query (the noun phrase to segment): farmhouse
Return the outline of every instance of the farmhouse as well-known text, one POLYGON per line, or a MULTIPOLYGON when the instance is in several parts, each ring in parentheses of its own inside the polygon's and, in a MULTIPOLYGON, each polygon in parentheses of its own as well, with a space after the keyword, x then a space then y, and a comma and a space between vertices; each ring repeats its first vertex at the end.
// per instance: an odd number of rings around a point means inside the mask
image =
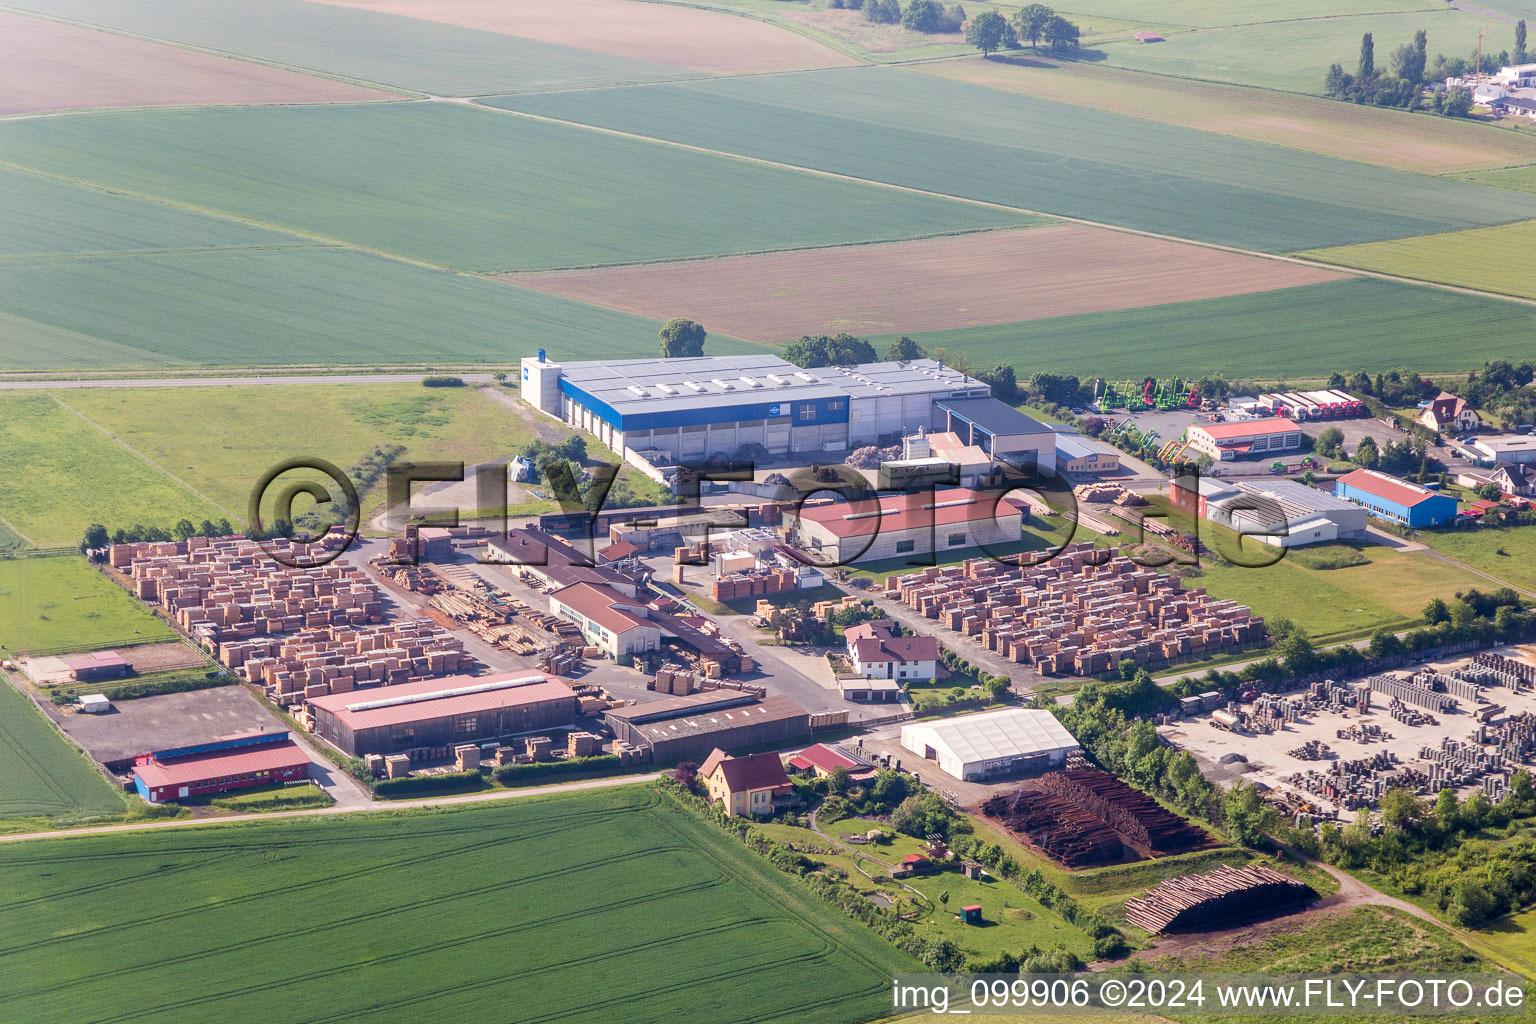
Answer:
POLYGON ((940 721, 903 725, 901 732, 902 747, 934 763, 947 774, 962 781, 982 781, 1005 778, 1063 765, 1068 755, 1080 749, 1075 737, 1048 711, 1017 708, 962 716, 940 721))
POLYGON ((352 756, 396 754, 448 749, 457 744, 477 742, 571 726, 577 718, 577 697, 570 687, 535 670, 482 677, 460 676, 427 680, 358 692, 331 694, 310 699, 305 702, 315 734, 352 756))
POLYGON ((1480 416, 1465 400, 1444 391, 1427 403, 1420 414, 1419 421, 1426 426, 1438 432, 1460 433, 1476 430, 1481 424, 1480 416))
POLYGON ((845 634, 849 659, 856 673, 867 679, 926 680, 936 677, 939 652, 938 640, 931 637, 895 637, 884 623, 866 622, 850 627, 845 634))
POLYGON ((661 628, 647 618, 649 612, 645 606, 611 588, 579 582, 550 594, 550 609, 552 613, 576 624, 582 631, 589 644, 598 647, 615 659, 660 648, 661 628))
POLYGON ((522 359, 522 397, 541 412, 594 435, 632 462, 663 466, 720 455, 729 457, 758 445, 769 455, 839 452, 932 427, 941 422, 933 403, 944 398, 989 396, 990 386, 933 360, 866 364, 846 368, 830 367, 806 370, 769 354, 669 359, 646 359, 561 363, 548 362, 541 351, 538 357, 522 359))
POLYGON ((1358 469, 1336 480, 1334 495, 1364 506, 1372 515, 1414 527, 1429 527, 1453 520, 1456 516, 1457 502, 1455 498, 1373 470, 1358 469))
POLYGON ((1034 472, 1055 473, 1055 433, 1049 428, 995 397, 937 399, 934 404, 942 424, 942 432, 954 434, 961 443, 978 447, 996 462, 1005 463, 1027 473, 1034 472))
POLYGON ((715 748, 700 767, 699 777, 703 780, 711 801, 721 803, 729 815, 740 816, 768 815, 793 794, 793 786, 777 754, 768 752, 732 758, 723 750, 715 748))
POLYGON ((284 733, 257 732, 228 737, 209 743, 148 753, 136 758, 133 773, 135 790, 148 802, 157 803, 274 783, 302 780, 310 777, 310 761, 307 754, 284 733))
POLYGON ((670 761, 705 755, 716 746, 725 749, 791 742, 810 733, 810 712, 782 694, 761 698, 749 692, 723 689, 678 696, 608 710, 603 719, 620 741, 649 751, 655 761, 670 761))
POLYGON ((1229 423, 1198 424, 1188 427, 1187 438, 1189 448, 1218 462, 1251 457, 1257 458, 1299 449, 1301 442, 1301 431, 1293 420, 1282 416, 1229 423))
POLYGON ((1368 515, 1359 505, 1295 481, 1281 480, 1262 482, 1239 481, 1231 484, 1200 477, 1197 492, 1189 488, 1190 478, 1180 477, 1170 482, 1170 494, 1175 504, 1268 545, 1285 548, 1364 537, 1368 515))
POLYGON ((1508 463, 1527 464, 1536 463, 1536 438, 1528 435, 1503 435, 1492 437, 1481 437, 1474 440, 1467 445, 1479 456, 1479 461, 1495 464, 1501 462, 1508 463))
POLYGON ((928 494, 907 493, 799 509, 798 514, 786 513, 782 522, 787 541, 824 563, 843 565, 910 555, 914 557, 983 546, 1002 545, 1020 540, 1023 518, 1021 508, 1001 491, 976 491, 965 488, 945 488, 928 494))

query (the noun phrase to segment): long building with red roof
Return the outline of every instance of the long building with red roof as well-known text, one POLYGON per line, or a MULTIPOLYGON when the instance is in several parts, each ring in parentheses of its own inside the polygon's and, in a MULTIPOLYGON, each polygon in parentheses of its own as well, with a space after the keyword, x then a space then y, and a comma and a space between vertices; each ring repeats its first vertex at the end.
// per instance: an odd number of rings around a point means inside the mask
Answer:
POLYGON ((315 734, 350 755, 411 753, 571 726, 575 722, 579 703, 571 687, 536 670, 480 677, 454 676, 316 697, 306 701, 315 734))
POLYGON ((795 546, 823 563, 841 565, 908 556, 922 556, 987 546, 1000 546, 1020 540, 1023 517, 1020 505, 1003 490, 981 491, 956 487, 800 508, 797 514, 785 514, 783 521, 786 538, 795 546))
POLYGON ((306 752, 291 740, 285 731, 274 733, 246 733, 194 746, 157 751, 139 756, 133 769, 134 787, 147 802, 160 803, 263 785, 303 780, 310 777, 310 759, 306 752))
POLYGON ((1224 423, 1193 424, 1189 427, 1187 433, 1190 448, 1219 462, 1251 457, 1260 458, 1299 449, 1301 444, 1301 431, 1295 421, 1284 417, 1267 418, 1224 423))
POLYGON ((1335 481, 1335 496, 1363 505, 1372 515, 1417 528, 1433 526, 1453 520, 1457 512, 1457 499, 1453 496, 1423 487, 1374 470, 1357 469, 1335 481))

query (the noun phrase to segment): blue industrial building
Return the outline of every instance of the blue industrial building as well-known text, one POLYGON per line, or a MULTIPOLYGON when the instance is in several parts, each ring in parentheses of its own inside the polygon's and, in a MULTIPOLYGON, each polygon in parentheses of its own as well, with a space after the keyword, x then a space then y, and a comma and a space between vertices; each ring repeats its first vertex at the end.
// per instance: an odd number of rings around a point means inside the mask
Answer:
POLYGON ((933 360, 918 360, 805 370, 771 354, 565 363, 550 362, 542 354, 521 361, 522 397, 541 412, 593 434, 631 462, 657 468, 720 456, 841 453, 860 446, 896 443, 903 436, 943 425, 945 415, 935 408, 939 400, 989 398, 989 385, 933 360))
POLYGON ((1371 515, 1416 528, 1436 526, 1456 519, 1457 501, 1453 496, 1419 486, 1374 470, 1358 469, 1338 479, 1335 485, 1334 496, 1352 501, 1365 507, 1371 515))

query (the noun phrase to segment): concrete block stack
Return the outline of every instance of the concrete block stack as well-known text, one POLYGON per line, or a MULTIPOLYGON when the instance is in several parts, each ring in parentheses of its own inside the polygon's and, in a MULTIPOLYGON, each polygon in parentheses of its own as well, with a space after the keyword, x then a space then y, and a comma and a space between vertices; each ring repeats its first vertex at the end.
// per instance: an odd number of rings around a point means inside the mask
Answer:
POLYGON ((1425 708, 1434 713, 1449 713, 1457 707, 1457 702, 1446 694, 1435 691, 1415 680, 1406 680, 1388 673, 1371 676, 1367 681, 1371 689, 1397 701, 1425 708))
POLYGON ((266 636, 227 641, 217 644, 218 660, 243 680, 262 685, 269 695, 279 699, 321 687, 313 696, 462 673, 473 667, 473 659, 465 652, 461 640, 429 619, 411 619, 365 626, 326 626, 283 636, 266 636))
POLYGON ((383 608, 378 590, 358 568, 338 561, 316 568, 294 568, 277 561, 253 541, 237 536, 164 543, 151 542, 115 545, 109 550, 109 563, 128 574, 133 591, 144 600, 160 604, 184 630, 214 647, 221 642, 265 635, 290 633, 331 625, 362 625, 382 621, 383 608))
POLYGON ((1031 566, 1010 566, 988 559, 971 560, 957 566, 934 567, 888 579, 886 592, 927 617, 1014 662, 1037 665, 1045 673, 1089 675, 1109 669, 1128 658, 1139 665, 1232 649, 1263 638, 1263 621, 1237 602, 1213 599, 1202 589, 1181 591, 1176 579, 1140 566, 1113 550, 1072 544, 1050 561, 1031 566))
POLYGON ((1536 665, 1516 660, 1495 652, 1482 652, 1473 656, 1472 665, 1490 674, 1493 679, 1517 692, 1522 692, 1536 686, 1536 665))

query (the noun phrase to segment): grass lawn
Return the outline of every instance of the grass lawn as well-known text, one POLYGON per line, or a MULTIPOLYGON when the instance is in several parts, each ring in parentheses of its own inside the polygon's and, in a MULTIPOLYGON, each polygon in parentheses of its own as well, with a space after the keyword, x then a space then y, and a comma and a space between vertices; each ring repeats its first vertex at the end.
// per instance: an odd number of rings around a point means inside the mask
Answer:
MULTIPOLYGON (((1267 618, 1285 617, 1298 625, 1316 642, 1336 642, 1365 636, 1381 626, 1400 630, 1419 618, 1425 604, 1434 596, 1447 597, 1478 584, 1477 578, 1454 566, 1410 552, 1401 552, 1379 545, 1353 544, 1315 545, 1297 561, 1285 556, 1273 564, 1250 568, 1206 558, 1202 560, 1201 575, 1183 580, 1183 588, 1204 588, 1213 596, 1240 601, 1267 618), (1367 561, 1337 569, 1311 569, 1302 563, 1332 549, 1357 551, 1367 561)), ((1236 555, 1237 534, 1207 521, 1200 522, 1200 536, 1218 556, 1236 555)), ((1166 495, 1153 497, 1154 504, 1168 512, 1168 522, 1182 529, 1190 529, 1190 517, 1170 507, 1166 495)), ((1275 555, 1249 540, 1243 543, 1244 558, 1258 564, 1275 555)))
MULTIPOLYGON (((251 489, 268 468, 289 457, 318 456, 346 471, 378 446, 397 444, 407 448, 400 461, 449 461, 470 464, 512 453, 533 437, 531 422, 494 398, 488 388, 424 388, 417 383, 309 384, 195 388, 74 390, 60 395, 64 401, 227 509, 233 522, 243 523, 251 489)), ((382 477, 362 494, 365 516, 385 499, 385 482, 382 477)), ((159 514, 147 520, 169 525, 177 518, 159 514)), ((416 501, 430 507, 431 498, 416 501)))
MULTIPOLYGON (((1440 173, 1484 167, 1503 167, 1536 159, 1536 133, 1389 109, 1343 103, 1319 97, 1129 71, 1094 63, 1012 57, 1003 59, 934 62, 912 65, 911 70, 1165 123, 1420 173, 1440 173)), ((1511 178, 1507 171, 1467 177, 1491 185, 1504 185, 1511 178)), ((1531 191, 1536 191, 1536 175, 1531 175, 1531 191)))
MULTIPOLYGON (((863 67, 778 76, 743 76, 633 89, 597 89, 500 98, 487 102, 521 111, 1053 215, 1068 216, 1270 252, 1283 252, 1484 226, 1536 216, 1536 197, 1372 166, 891 68, 863 67)), ((1316 64, 1318 85, 1329 62, 1358 51, 1358 27, 1347 51, 1316 64)), ((1469 14, 1434 12, 1429 16, 1481 22, 1469 14)), ((1139 47, 1144 52, 1163 52, 1171 43, 1139 47)))
MULTIPOLYGON (((1528 590, 1536 590, 1536 527, 1529 526, 1511 527, 1482 527, 1449 531, 1419 531, 1416 538, 1436 551, 1528 590)), ((1473 584, 1483 590, 1497 586, 1487 580, 1477 580, 1473 584)))
POLYGON ((853 1024, 883 1015, 892 974, 918 965, 755 855, 646 786, 464 808, 281 820, 144 834, 34 843, 0 849, 9 897, 0 917, 9 945, 0 973, 10 1015, 40 1023, 116 1014, 194 1023, 246 1014, 285 1019, 316 1015, 315 986, 324 985, 324 1018, 381 1021, 481 1016, 487 1006, 536 1006, 540 1015, 598 1023, 623 1020, 816 1021, 853 1024), (123 942, 142 942, 158 951, 149 962, 124 962, 123 942), (251 956, 276 942, 288 952, 278 959, 251 956), (572 983, 601 969, 602 984, 572 983), (699 957, 700 942, 714 942, 713 955, 699 957), (753 998, 737 998, 749 981, 753 998))
POLYGON ((1474 949, 1488 959, 1521 973, 1529 979, 1536 979, 1536 910, 1528 910, 1498 920, 1474 933, 1469 943, 1474 949))
MULTIPOLYGON (((1508 339, 1536 332, 1536 310, 1527 305, 1374 279, 1356 279, 1247 295, 1012 323, 912 334, 919 345, 965 355, 975 366, 1009 362, 1024 376, 1040 370, 1114 379, 1179 374, 1193 378, 1210 372, 1241 380, 1253 377, 1293 378, 1337 371, 1344 352, 1349 366, 1377 372, 1408 364, 1433 372, 1480 369, 1485 361, 1509 357, 1508 339), (1445 337, 1458 337, 1458 345, 1445 346, 1445 337)), ((886 336, 872 339, 878 349, 893 340, 886 336)))
POLYGON ((286 786, 281 783, 248 788, 231 793, 183 799, 180 803, 190 806, 207 806, 234 813, 253 813, 283 811, 334 805, 335 800, 323 790, 312 784, 304 786, 286 786))
POLYGON ((1457 175, 1461 179, 1480 184, 1528 192, 1536 192, 1536 163, 1528 163, 1523 166, 1511 166, 1498 169, 1478 171, 1457 175))
POLYGON ((1536 279, 1514 260, 1484 259, 1488 252, 1524 251, 1536 244, 1536 221, 1522 221, 1513 224, 1304 252, 1300 255, 1330 263, 1529 298, 1536 298, 1536 279))
POLYGON ((97 649, 122 644, 172 639, 175 635, 169 626, 146 610, 121 587, 76 555, 9 559, 0 559, 0 644, 9 655, 30 651, 97 649))
MULTIPOLYGON (((194 522, 227 514, 198 496, 141 455, 127 449, 47 395, 11 392, 0 396, 0 463, 6 470, 0 477, 0 507, 12 530, 37 547, 75 546, 91 522, 128 525, 138 522, 172 524, 184 516, 194 522)), ((138 395, 146 420, 155 413, 138 395)), ((198 434, 195 428, 183 440, 187 444, 198 434)), ((74 391, 71 399, 86 392, 74 391)))
POLYGON ((8 831, 31 824, 44 827, 81 822, 88 819, 121 815, 125 810, 124 800, 86 758, 64 738, 27 697, 16 690, 5 673, 0 673, 0 831, 8 831))

